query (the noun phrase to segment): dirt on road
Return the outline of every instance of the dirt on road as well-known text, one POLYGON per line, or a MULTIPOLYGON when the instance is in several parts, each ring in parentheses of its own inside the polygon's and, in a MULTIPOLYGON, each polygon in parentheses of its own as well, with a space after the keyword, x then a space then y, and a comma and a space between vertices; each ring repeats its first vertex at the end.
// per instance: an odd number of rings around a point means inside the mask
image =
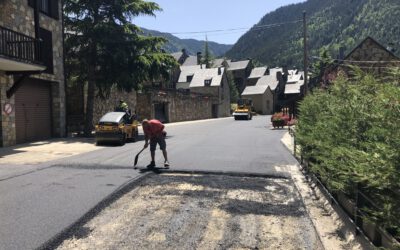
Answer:
POLYGON ((152 175, 144 180, 135 188, 107 207, 96 216, 77 230, 57 248, 59 249, 323 249, 299 196, 293 184, 289 179, 198 174, 167 174, 152 175))

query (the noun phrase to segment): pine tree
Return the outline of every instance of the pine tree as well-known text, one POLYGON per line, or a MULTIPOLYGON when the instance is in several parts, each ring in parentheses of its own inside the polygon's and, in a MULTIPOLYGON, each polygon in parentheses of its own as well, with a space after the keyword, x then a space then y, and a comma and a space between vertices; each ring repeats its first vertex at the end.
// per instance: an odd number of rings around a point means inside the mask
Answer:
POLYGON ((176 63, 172 56, 166 54, 162 51, 161 47, 165 40, 158 37, 146 37, 138 34, 140 30, 137 26, 130 22, 139 15, 146 15, 155 16, 154 12, 162 9, 156 3, 139 0, 122 0, 118 1, 100 0, 65 0, 64 5, 66 37, 65 43, 66 51, 66 67, 69 75, 76 75, 80 83, 87 83, 87 103, 85 115, 85 135, 90 135, 92 127, 94 99, 97 89, 100 97, 105 97, 115 85, 121 90, 130 91, 139 87, 141 83, 162 76, 167 77, 169 69, 176 63))
POLYGON ((207 65, 206 66, 206 68, 211 68, 213 63, 212 55, 211 54, 209 50, 208 41, 207 37, 206 36, 205 46, 204 55, 203 64, 207 65))

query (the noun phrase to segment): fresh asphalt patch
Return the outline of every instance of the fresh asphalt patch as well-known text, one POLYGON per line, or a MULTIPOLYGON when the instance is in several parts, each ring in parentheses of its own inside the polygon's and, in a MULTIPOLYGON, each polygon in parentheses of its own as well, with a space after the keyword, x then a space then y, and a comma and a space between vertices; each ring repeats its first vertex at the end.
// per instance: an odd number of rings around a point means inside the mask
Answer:
POLYGON ((132 182, 111 196, 52 241, 42 248, 73 249, 323 249, 320 241, 298 193, 290 178, 267 178, 263 176, 249 176, 236 174, 192 173, 166 171, 158 174, 146 173, 140 180, 132 182))

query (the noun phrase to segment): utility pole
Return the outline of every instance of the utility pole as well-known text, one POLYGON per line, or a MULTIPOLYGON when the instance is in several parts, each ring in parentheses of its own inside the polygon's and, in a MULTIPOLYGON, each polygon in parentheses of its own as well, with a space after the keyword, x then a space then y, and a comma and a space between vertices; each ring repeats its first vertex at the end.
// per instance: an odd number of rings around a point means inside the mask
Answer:
POLYGON ((307 28, 306 15, 306 11, 303 11, 303 23, 304 47, 304 95, 307 95, 308 89, 308 62, 307 43, 307 28))

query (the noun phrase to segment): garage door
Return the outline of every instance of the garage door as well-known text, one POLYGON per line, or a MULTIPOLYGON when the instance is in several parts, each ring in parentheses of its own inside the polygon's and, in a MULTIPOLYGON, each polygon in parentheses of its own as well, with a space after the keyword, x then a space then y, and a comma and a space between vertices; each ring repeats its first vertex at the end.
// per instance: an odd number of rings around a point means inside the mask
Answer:
POLYGON ((48 82, 32 79, 26 79, 16 93, 15 98, 16 135, 17 143, 21 143, 42 140, 50 138, 52 133, 51 126, 51 112, 50 85, 48 82))

